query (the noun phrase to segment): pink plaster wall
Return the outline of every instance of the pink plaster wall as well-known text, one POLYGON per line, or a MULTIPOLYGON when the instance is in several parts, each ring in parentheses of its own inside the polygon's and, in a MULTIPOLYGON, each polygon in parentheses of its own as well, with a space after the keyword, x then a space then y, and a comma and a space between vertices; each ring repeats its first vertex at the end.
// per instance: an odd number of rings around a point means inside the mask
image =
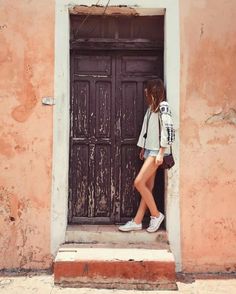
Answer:
POLYGON ((236 137, 236 24, 236 0, 180 0, 181 52, 181 87, 180 164, 181 230, 181 238, 183 270, 193 272, 214 271, 236 271, 236 137))
POLYGON ((0 253, 0 268, 47 268, 51 266, 50 245, 50 218, 51 184, 52 142, 52 106, 42 106, 41 101, 42 96, 53 96, 54 38, 54 1, 21 0, 21 1, 0 0, 0 253))
MULTIPOLYGON (((181 50, 181 86, 180 163, 181 235, 183 271, 236 271, 236 198, 235 194, 236 182, 235 176, 236 172, 236 85, 235 81, 236 73, 236 0, 180 0, 181 50)), ((0 155, 0 268, 47 268, 51 266, 50 245, 51 172, 52 148, 52 107, 41 105, 42 96, 53 96, 54 38, 54 1, 41 0, 21 1, 0 0, 0 155)))

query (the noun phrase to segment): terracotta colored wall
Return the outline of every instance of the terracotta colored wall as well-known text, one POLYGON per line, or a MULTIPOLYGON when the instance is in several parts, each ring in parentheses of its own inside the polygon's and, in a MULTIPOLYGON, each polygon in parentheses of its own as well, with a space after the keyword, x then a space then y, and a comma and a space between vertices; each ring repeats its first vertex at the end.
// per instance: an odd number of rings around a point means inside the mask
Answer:
POLYGON ((235 154, 236 146, 236 48, 236 0, 180 0, 181 46, 181 120, 180 130, 181 134, 180 182, 182 247, 183 271, 236 271, 236 158, 235 154))
POLYGON ((18 1, 0 0, 0 253, 0 268, 47 268, 51 265, 50 246, 50 214, 52 143, 52 107, 41 105, 41 97, 53 94, 54 40, 54 1, 43 0, 39 1, 33 0, 29 1, 25 0, 18 1))
MULTIPOLYGON (((180 140, 181 144, 180 175, 182 258, 184 271, 236 271, 236 208, 235 185, 236 159, 235 155, 236 145, 236 85, 235 81, 236 71, 236 5, 235 0, 180 0, 181 50, 181 109, 180 140)), ((41 105, 42 96, 53 96, 54 38, 54 1, 23 0, 19 1, 0 0, 0 253, 0 268, 47 268, 51 265, 50 246, 51 172, 52 146, 52 107, 41 105)))

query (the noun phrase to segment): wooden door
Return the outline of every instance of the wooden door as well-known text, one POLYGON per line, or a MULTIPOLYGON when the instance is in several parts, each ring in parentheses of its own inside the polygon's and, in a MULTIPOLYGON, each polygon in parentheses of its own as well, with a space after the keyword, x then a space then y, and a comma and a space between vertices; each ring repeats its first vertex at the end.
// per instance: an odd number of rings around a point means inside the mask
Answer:
POLYGON ((95 52, 81 54, 75 50, 71 55, 71 105, 70 146, 69 195, 69 222, 74 223, 116 223, 125 221, 134 215, 140 201, 140 197, 133 187, 133 182, 142 164, 138 157, 139 150, 136 145, 141 128, 143 117, 146 110, 146 105, 144 99, 144 91, 145 83, 149 78, 163 77, 163 50, 152 52, 117 51, 95 52))

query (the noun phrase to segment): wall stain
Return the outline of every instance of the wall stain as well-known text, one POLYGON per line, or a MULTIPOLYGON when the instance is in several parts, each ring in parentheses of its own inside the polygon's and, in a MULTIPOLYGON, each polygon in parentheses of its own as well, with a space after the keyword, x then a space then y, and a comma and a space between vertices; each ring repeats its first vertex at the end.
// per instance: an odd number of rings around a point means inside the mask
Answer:
POLYGON ((14 152, 13 152, 11 144, 2 138, 0 138, 0 154, 1 154, 6 157, 8 158, 12 158, 10 157, 14 156, 14 152))
POLYGON ((192 95, 189 93, 194 93, 207 102, 208 107, 216 107, 216 105, 221 105, 224 109, 230 101, 232 104, 235 86, 234 79, 235 74, 236 60, 231 57, 234 55, 235 42, 223 41, 226 40, 233 40, 234 37, 225 35, 223 40, 217 41, 209 37, 201 40, 193 50, 189 58, 191 57, 188 70, 188 75, 192 78, 189 78, 187 88, 187 96, 192 95))
POLYGON ((86 263, 83 268, 83 275, 87 275, 89 271, 89 265, 86 263))
POLYGON ((223 145, 227 145, 231 144, 232 140, 234 140, 234 137, 229 135, 227 135, 223 137, 215 137, 207 141, 207 144, 212 145, 217 145, 215 144, 223 145))
POLYGON ((204 33, 204 25, 205 24, 201 23, 200 35, 200 39, 201 39, 204 33))
POLYGON ((19 135, 17 131, 12 131, 14 132, 9 131, 11 132, 4 133, 6 132, 0 133, 0 154, 8 158, 10 158, 16 155, 24 152, 27 150, 24 139, 19 135))
POLYGON ((13 119, 17 121, 18 122, 24 122, 28 119, 37 103, 37 97, 35 91, 35 86, 34 86, 32 81, 33 77, 33 72, 32 67, 28 64, 30 63, 26 58, 25 65, 25 66, 23 74, 23 81, 22 79, 23 85, 22 90, 18 92, 19 98, 23 100, 22 103, 13 109, 11 114, 13 119))
POLYGON ((0 31, 1 31, 7 28, 7 25, 5 24, 1 25, 0 26, 0 31))
POLYGON ((43 263, 48 269, 52 262, 52 258, 51 254, 42 255, 42 248, 35 246, 34 242, 35 238, 34 237, 40 234, 39 228, 32 224, 27 214, 33 210, 32 203, 29 199, 20 199, 13 193, 14 187, 5 187, 4 185, 0 185, 0 221, 1 225, 0 236, 0 250, 2 257, 2 264, 7 264, 9 268, 14 268, 16 263, 18 268, 29 268, 33 264, 39 264, 40 268, 43 263), (11 257, 9 260, 9 254, 11 257))

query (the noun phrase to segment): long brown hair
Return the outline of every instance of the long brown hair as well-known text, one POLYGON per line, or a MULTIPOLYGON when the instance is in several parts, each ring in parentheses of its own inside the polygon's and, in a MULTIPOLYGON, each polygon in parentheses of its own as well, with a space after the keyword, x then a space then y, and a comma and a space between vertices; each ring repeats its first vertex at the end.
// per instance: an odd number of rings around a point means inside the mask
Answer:
POLYGON ((161 79, 153 79, 147 81, 145 92, 147 100, 148 105, 151 106, 151 110, 154 112, 157 112, 158 108, 160 103, 166 99, 164 83, 163 82, 161 79))

